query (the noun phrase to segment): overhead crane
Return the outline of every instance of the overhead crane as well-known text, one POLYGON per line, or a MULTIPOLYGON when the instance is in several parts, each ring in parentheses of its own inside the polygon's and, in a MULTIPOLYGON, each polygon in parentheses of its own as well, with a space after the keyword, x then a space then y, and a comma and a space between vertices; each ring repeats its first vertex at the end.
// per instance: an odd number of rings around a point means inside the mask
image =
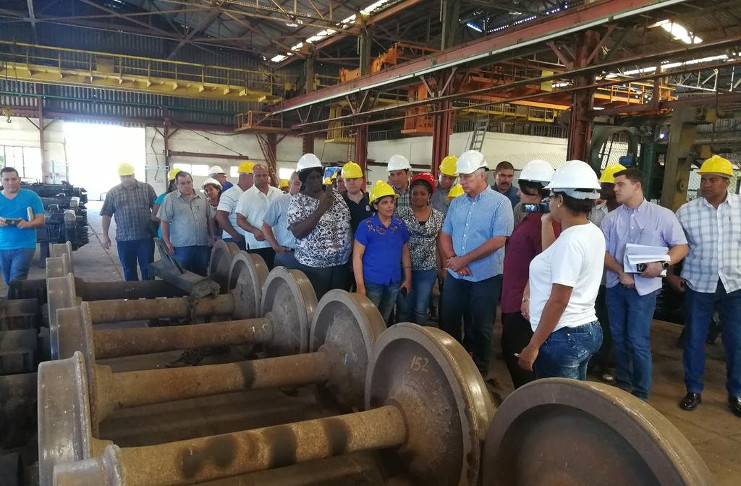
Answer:
POLYGON ((232 68, 210 65, 125 55, 5 41, 0 41, 0 77, 21 81, 49 84, 95 87, 187 98, 247 102, 256 102, 270 104, 279 102, 286 85, 291 83, 286 76, 272 72, 232 68))

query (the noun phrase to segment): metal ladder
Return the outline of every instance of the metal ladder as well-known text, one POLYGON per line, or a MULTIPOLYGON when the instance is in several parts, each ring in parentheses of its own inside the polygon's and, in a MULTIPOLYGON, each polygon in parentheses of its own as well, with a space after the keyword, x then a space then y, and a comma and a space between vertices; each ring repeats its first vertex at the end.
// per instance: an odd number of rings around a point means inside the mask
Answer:
POLYGON ((489 117, 476 120, 470 142, 469 147, 470 150, 474 150, 481 151, 489 125, 489 117))

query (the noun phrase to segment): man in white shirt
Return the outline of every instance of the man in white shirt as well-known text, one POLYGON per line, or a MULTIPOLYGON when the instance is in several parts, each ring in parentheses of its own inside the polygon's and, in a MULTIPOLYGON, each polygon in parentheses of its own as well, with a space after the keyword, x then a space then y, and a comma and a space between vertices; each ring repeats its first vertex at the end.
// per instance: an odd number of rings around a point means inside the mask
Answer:
POLYGON ((254 183, 253 174, 253 163, 249 161, 243 161, 238 168, 239 180, 237 184, 227 189, 222 192, 217 209, 215 218, 219 228, 223 229, 222 239, 226 242, 233 242, 238 245, 240 249, 246 250, 244 234, 242 229, 238 227, 236 217, 236 209, 239 198, 243 192, 252 187, 254 183))
POLYGON ((281 190, 268 184, 270 180, 267 166, 261 163, 253 165, 252 173, 254 178, 254 186, 244 192, 239 198, 236 209, 237 224, 244 232, 245 239, 249 252, 259 254, 265 261, 269 268, 273 268, 275 252, 262 231, 263 218, 271 202, 283 194, 281 190))
POLYGON ((720 317, 727 370, 728 405, 735 415, 741 417, 741 246, 738 241, 741 230, 741 196, 727 192, 731 179, 735 175, 730 161, 714 155, 704 162, 698 172, 701 176, 700 189, 702 196, 681 206, 677 212, 677 216, 687 237, 690 248, 682 269, 681 278, 673 275, 668 278, 670 285, 676 290, 685 292, 685 330, 684 363, 686 395, 679 403, 680 408, 687 411, 695 410, 702 401, 703 379, 705 360, 705 341, 713 312, 717 309, 720 317))

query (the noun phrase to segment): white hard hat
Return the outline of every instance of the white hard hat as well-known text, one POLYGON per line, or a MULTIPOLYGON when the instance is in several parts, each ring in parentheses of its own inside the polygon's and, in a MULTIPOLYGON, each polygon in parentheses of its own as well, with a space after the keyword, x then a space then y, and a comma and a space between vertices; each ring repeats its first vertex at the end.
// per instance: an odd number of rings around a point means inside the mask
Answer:
POLYGON ((551 164, 546 161, 538 159, 534 159, 527 163, 522 170, 520 175, 519 180, 529 181, 534 182, 549 183, 551 180, 555 171, 551 164))
POLYGON ((217 187, 220 191, 222 188, 222 186, 220 182, 213 178, 208 177, 210 178, 205 179, 204 183, 202 184, 202 188, 206 189, 205 188, 205 186, 209 185, 213 185, 217 187))
POLYGON ((296 169, 298 173, 299 172, 306 169, 315 168, 321 168, 322 166, 321 162, 318 157, 312 153, 307 153, 302 156, 298 161, 296 169))
POLYGON ((212 176, 216 174, 226 174, 226 173, 220 166, 214 165, 216 166, 211 166, 209 169, 209 176, 212 176))
POLYGON ((476 150, 469 150, 460 155, 457 161, 456 167, 458 174, 470 174, 481 168, 488 169, 487 163, 483 154, 476 150))
POLYGON ((600 183, 594 170, 585 162, 578 160, 570 160, 558 167, 553 175, 550 184, 545 188, 555 192, 562 192, 571 197, 578 199, 597 199, 599 196, 600 183))
POLYGON ((387 166, 387 171, 406 170, 411 170, 411 166, 409 160, 401 155, 393 155, 388 159, 387 166))

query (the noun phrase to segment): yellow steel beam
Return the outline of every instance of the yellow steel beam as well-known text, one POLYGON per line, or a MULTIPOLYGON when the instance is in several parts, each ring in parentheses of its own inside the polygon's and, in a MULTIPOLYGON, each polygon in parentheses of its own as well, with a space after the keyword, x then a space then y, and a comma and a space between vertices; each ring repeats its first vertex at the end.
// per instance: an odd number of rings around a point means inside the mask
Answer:
POLYGON ((0 74, 6 78, 39 83, 84 86, 94 86, 190 98, 272 103, 280 101, 275 89, 296 82, 290 77, 277 72, 243 69, 108 53, 4 41, 0 41, 0 46, 10 46, 10 52, 2 53, 3 61, 0 65, 0 74))
POLYGON ((92 70, 69 69, 52 66, 8 62, 0 66, 0 77, 4 78, 38 83, 96 87, 188 98, 268 103, 276 103, 280 98, 270 93, 238 86, 215 83, 128 74, 122 74, 92 70))

